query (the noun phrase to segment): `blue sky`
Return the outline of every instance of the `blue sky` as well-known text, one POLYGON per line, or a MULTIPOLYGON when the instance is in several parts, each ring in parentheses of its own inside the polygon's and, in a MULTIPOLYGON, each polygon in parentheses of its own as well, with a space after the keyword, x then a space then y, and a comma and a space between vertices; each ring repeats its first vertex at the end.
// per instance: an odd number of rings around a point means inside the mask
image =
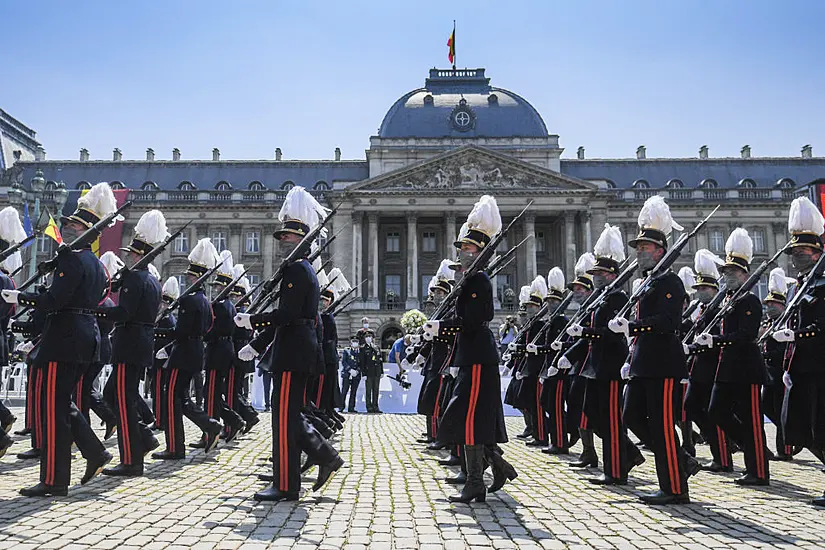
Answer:
POLYGON ((825 1, 602 1, 475 2, 419 0, 415 2, 212 1, 45 2, 0 1, 0 49, 4 62, 0 90, 0 107, 36 130, 51 159, 75 159, 81 146, 89 149, 93 158, 110 159, 112 148, 119 147, 128 159, 143 159, 146 147, 153 147, 159 159, 169 158, 173 147, 181 148, 184 158, 210 159, 213 146, 221 149, 223 159, 272 158, 278 146, 289 159, 332 158, 334 147, 342 148, 344 158, 362 158, 387 109, 401 94, 421 86, 431 66, 448 67, 446 42, 456 18, 459 67, 485 67, 493 85, 509 89, 528 99, 542 115, 550 132, 558 134, 567 158, 582 144, 590 157, 633 157, 637 145, 646 144, 649 157, 695 156, 700 145, 708 144, 712 156, 738 156, 741 145, 750 144, 755 156, 797 156, 802 145, 812 143, 816 155, 825 155, 825 46, 822 36, 825 1))

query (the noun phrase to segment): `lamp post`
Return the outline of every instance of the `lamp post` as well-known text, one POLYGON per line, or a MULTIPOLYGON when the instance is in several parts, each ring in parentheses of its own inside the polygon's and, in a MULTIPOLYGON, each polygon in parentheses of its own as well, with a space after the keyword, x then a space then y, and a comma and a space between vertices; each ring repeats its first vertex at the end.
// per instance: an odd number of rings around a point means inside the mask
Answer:
MULTIPOLYGON (((37 170, 34 177, 30 181, 31 190, 34 195, 34 219, 33 229, 36 229, 40 218, 40 197, 45 187, 45 181, 42 170, 37 170)), ((29 266, 29 278, 34 277, 37 264, 37 255, 39 238, 32 240, 31 253, 31 260, 29 266)))

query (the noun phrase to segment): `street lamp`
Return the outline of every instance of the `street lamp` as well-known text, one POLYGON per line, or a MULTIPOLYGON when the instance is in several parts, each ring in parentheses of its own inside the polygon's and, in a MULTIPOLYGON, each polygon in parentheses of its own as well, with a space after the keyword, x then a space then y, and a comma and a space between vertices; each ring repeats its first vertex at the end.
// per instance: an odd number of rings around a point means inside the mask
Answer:
MULTIPOLYGON (((31 190, 34 195, 34 222, 33 229, 37 229, 37 225, 40 218, 40 197, 45 187, 45 181, 42 170, 35 171, 35 176, 31 179, 30 184, 31 190)), ((29 279, 35 275, 37 263, 37 251, 39 238, 32 240, 31 253, 31 260, 29 266, 29 279)))

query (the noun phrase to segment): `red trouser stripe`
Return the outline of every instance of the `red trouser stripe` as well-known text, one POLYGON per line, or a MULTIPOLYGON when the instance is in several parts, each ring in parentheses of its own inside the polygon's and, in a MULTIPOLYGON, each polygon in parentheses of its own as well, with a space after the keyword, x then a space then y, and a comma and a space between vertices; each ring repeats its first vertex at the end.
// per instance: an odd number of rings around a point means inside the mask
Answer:
POLYGON ((441 377, 439 383, 439 387, 437 392, 434 410, 432 417, 432 436, 435 440, 438 426, 438 421, 440 410, 440 402, 443 384, 443 377, 441 377))
POLYGON ((76 385, 75 394, 75 402, 77 407, 83 412, 82 398, 83 394, 83 381, 85 375, 81 375, 76 385))
POLYGON ((210 417, 214 417, 215 394, 216 370, 211 370, 207 372, 208 382, 207 409, 207 413, 210 417))
MULTIPOLYGON (((28 430, 32 428, 34 409, 33 403, 34 385, 35 383, 34 376, 27 376, 27 387, 26 410, 26 421, 25 426, 28 430)), ((33 366, 30 366, 28 370, 29 374, 32 374, 35 370, 33 366)))
POLYGON ((615 478, 621 478, 621 473, 620 455, 619 448, 620 443, 619 436, 619 417, 620 413, 619 406, 619 397, 618 393, 619 385, 619 381, 612 380, 609 386, 609 403, 610 411, 609 415, 611 444, 611 455, 612 469, 611 476, 615 478))
POLYGON ((673 403, 672 399, 674 379, 665 379, 663 383, 663 425, 665 452, 668 465, 668 469, 671 486, 671 490, 673 494, 681 494, 681 485, 679 477, 678 458, 675 442, 675 431, 673 417, 673 403))
POLYGON ((583 412, 582 411, 581 415, 579 428, 585 430, 589 429, 588 428, 588 419, 587 415, 583 412))
POLYGON ((280 398, 279 421, 279 472, 280 490, 285 492, 289 490, 288 483, 288 464, 289 460, 288 453, 288 440, 287 436, 289 399, 289 388, 291 377, 291 373, 285 371, 282 375, 280 398))
POLYGON ((761 421, 762 417, 760 402, 759 384, 751 384, 751 395, 752 417, 753 429, 757 466, 757 478, 766 479, 765 464, 765 456, 764 452, 765 446, 763 438, 763 434, 761 421))
POLYGON ((536 400, 537 422, 538 439, 543 442, 546 438, 544 420, 544 411, 541 404, 541 394, 542 386, 540 380, 537 379, 536 384, 536 400))
POLYGON ((118 432, 118 437, 121 441, 123 452, 122 462, 126 465, 132 465, 131 446, 127 411, 126 390, 126 366, 124 362, 117 365, 117 395, 120 420, 120 424, 118 432))
POLYGON ((229 372, 228 381, 228 387, 226 397, 227 405, 229 409, 234 409, 234 393, 235 369, 236 368, 232 367, 229 372))
POLYGON ((321 406, 321 399, 324 381, 324 374, 320 374, 319 376, 317 393, 315 403, 316 406, 320 408, 321 406))
POLYGON ((174 405, 177 377, 178 373, 177 369, 172 369, 170 375, 167 388, 167 418, 168 450, 173 453, 177 453, 175 433, 175 414, 174 405))
POLYGON ((41 401, 43 394, 43 375, 42 368, 37 367, 35 376, 36 382, 34 411, 35 409, 35 448, 40 449, 42 448, 42 439, 43 435, 42 430, 42 408, 41 401))
POLYGON ((49 362, 48 366, 46 396, 46 432, 47 442, 46 446, 47 450, 46 455, 46 476, 45 483, 53 486, 55 479, 56 458, 55 453, 56 438, 55 419, 55 396, 56 376, 57 362, 49 362))
POLYGON ((480 385, 481 364, 474 364, 472 367, 472 377, 470 397, 467 416, 465 424, 465 445, 475 445, 475 432, 474 428, 475 420, 475 415, 480 385))

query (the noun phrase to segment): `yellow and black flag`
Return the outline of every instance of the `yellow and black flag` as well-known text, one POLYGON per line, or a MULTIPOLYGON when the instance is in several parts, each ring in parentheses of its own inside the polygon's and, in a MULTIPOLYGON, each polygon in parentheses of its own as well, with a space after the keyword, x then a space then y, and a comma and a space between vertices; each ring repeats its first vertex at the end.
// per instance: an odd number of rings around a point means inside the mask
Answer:
POLYGON ((454 27, 451 35, 447 43, 449 50, 448 56, 449 62, 453 65, 453 69, 455 69, 455 61, 456 57, 455 44, 455 20, 454 22, 454 27))

